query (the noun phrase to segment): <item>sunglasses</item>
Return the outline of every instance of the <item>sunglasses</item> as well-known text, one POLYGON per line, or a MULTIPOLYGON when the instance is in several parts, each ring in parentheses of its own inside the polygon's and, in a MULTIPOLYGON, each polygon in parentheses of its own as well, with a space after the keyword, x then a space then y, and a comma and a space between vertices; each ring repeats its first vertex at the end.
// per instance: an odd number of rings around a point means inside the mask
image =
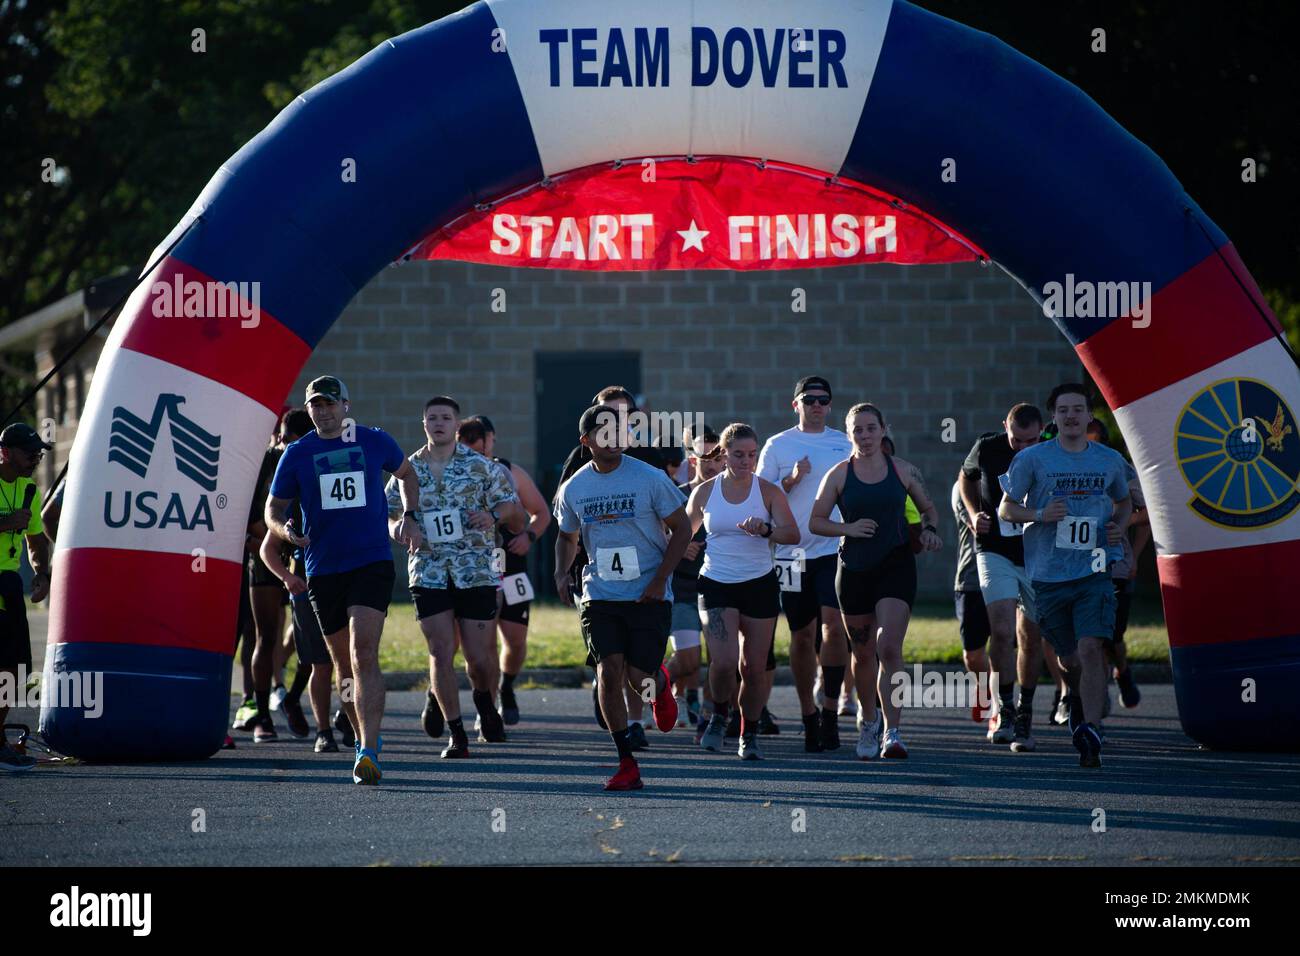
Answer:
POLYGON ((803 405, 808 406, 815 404, 825 407, 831 405, 831 398, 828 396, 816 396, 804 395, 799 398, 803 405))

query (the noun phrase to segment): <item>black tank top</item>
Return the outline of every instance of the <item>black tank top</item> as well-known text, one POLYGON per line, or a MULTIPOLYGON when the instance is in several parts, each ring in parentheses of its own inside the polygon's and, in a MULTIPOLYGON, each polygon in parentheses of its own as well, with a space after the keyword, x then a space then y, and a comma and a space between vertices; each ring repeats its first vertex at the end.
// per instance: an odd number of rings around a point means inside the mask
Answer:
MULTIPOLYGON (((500 547, 505 548, 505 575, 508 576, 527 571, 528 564, 526 555, 517 555, 507 549, 507 545, 519 535, 510 533, 505 527, 498 526, 497 532, 500 547)), ((509 473, 512 467, 510 460, 499 457, 495 457, 493 461, 499 464, 509 473)), ((525 534, 522 530, 519 534, 525 534)))
POLYGON ((874 535, 867 538, 843 537, 839 552, 840 560, 847 569, 860 571, 873 569, 893 550, 910 542, 905 510, 907 495, 905 487, 898 475, 891 456, 886 455, 887 474, 882 481, 867 484, 856 476, 852 458, 848 464, 844 487, 837 501, 844 524, 864 518, 874 519, 878 526, 874 535))

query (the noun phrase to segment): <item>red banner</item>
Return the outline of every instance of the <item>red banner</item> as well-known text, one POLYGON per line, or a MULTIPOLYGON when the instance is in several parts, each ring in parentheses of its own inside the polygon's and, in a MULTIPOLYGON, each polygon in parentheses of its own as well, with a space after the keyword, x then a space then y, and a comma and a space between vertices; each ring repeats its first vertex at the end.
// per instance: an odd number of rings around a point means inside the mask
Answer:
POLYGON ((978 247, 931 217, 873 189, 797 167, 731 158, 643 160, 588 168, 565 174, 468 214, 426 237, 409 256, 418 259, 448 259, 507 266, 618 271, 681 269, 763 270, 886 262, 911 264, 973 261, 985 255, 978 247))

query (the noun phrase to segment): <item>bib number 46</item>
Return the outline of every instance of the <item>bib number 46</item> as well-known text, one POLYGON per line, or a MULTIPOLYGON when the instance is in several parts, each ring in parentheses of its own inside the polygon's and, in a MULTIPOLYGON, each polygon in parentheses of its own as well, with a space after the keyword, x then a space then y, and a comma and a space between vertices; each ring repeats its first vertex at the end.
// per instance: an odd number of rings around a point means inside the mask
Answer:
POLYGON ((325 510, 332 510, 364 507, 366 502, 365 493, 364 472, 353 472, 325 474, 320 476, 320 493, 321 507, 325 510))

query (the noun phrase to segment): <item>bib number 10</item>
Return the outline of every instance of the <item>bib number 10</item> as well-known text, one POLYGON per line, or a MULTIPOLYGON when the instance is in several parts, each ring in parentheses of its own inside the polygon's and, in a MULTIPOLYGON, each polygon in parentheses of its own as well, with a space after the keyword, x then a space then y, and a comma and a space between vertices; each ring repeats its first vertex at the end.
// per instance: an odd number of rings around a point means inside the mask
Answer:
POLYGON ((1067 515, 1058 524, 1056 543, 1057 547, 1075 550, 1090 550, 1096 545, 1093 520, 1085 517, 1067 515))
POLYGON ((319 476, 321 508, 325 510, 332 510, 364 507, 366 503, 364 477, 364 472, 354 472, 326 474, 319 476))

